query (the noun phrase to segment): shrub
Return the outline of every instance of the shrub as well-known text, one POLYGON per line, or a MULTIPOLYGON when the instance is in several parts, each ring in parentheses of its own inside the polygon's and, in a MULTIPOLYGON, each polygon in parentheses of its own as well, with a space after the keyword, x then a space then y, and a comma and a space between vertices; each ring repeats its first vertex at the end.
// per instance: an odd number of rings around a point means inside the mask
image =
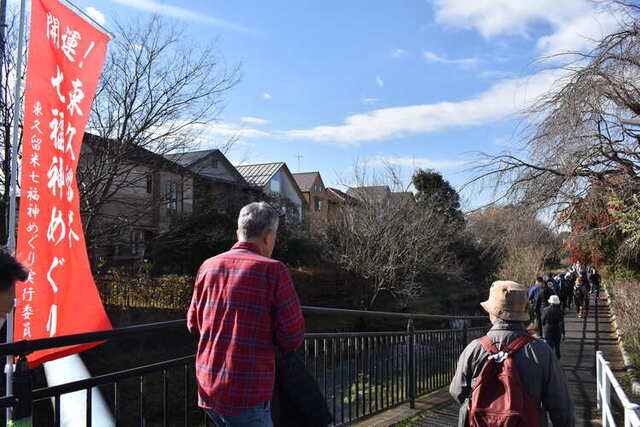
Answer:
POLYGON ((152 278, 145 274, 135 277, 126 276, 117 270, 110 270, 108 274, 100 277, 96 281, 104 304, 119 306, 126 309, 137 307, 170 309, 186 311, 191 301, 194 280, 192 276, 171 274, 152 278))

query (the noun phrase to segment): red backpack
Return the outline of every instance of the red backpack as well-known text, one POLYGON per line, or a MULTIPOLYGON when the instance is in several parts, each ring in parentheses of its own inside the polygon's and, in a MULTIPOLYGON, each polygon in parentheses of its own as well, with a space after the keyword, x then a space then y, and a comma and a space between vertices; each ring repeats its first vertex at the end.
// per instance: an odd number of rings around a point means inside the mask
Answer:
POLYGON ((472 393, 468 422, 469 427, 539 427, 541 423, 539 406, 524 388, 514 360, 511 356, 527 344, 535 339, 528 335, 523 335, 499 350, 489 337, 485 336, 479 340, 486 352, 490 355, 476 380, 472 393))

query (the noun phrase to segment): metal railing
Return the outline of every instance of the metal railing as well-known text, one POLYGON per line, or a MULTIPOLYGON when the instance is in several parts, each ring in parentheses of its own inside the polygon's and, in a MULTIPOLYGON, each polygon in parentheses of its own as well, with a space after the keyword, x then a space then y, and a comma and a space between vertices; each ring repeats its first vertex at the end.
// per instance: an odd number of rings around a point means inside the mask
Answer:
POLYGON ((596 354, 597 405, 602 413, 602 427, 616 427, 611 399, 611 389, 612 387, 623 409, 624 415, 624 427, 640 427, 640 406, 631 402, 615 377, 610 367, 610 362, 606 361, 603 356, 602 351, 597 351, 596 354))
MULTIPOLYGON (((303 307, 305 315, 356 316, 407 320, 407 329, 400 331, 329 333, 310 333, 305 335, 304 345, 299 349, 308 369, 316 380, 333 414, 335 426, 348 424, 407 402, 414 408, 416 397, 439 389, 449 384, 454 374, 457 358, 469 341, 485 334, 488 328, 487 318, 483 316, 450 316, 362 311, 312 307, 303 307), (464 320, 462 329, 418 330, 414 327, 415 322, 426 320, 457 320, 464 320), (484 326, 470 327, 469 322, 481 320, 484 326)), ((90 427, 92 415, 91 400, 92 389, 99 388, 107 395, 117 425, 191 425, 206 418, 195 403, 194 355, 187 356, 50 387, 33 389, 31 374, 27 367, 26 356, 34 351, 124 338, 179 327, 187 328, 185 320, 139 325, 89 333, 18 342, 0 345, 0 355, 15 355, 18 359, 14 383, 14 395, 0 398, 0 408, 13 407, 16 415, 31 414, 52 402, 54 407, 50 411, 54 426, 60 426, 59 416, 61 396, 69 393, 85 391, 86 395, 86 421, 90 427), (154 402, 148 402, 151 395, 162 396, 154 402), (169 384, 181 386, 169 392, 169 384)))

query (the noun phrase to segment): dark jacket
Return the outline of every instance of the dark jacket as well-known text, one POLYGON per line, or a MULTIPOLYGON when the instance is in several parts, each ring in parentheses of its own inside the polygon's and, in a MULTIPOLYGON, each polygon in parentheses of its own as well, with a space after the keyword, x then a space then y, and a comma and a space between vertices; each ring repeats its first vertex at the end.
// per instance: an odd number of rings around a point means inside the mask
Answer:
POLYGON ((333 419, 326 402, 315 380, 307 370, 303 361, 295 351, 291 351, 278 354, 276 361, 276 376, 275 387, 272 402, 272 418, 275 426, 292 427, 304 426, 315 427, 323 427, 329 425, 333 419))
MULTIPOLYGON (((573 427, 575 423, 574 404, 569 392, 565 375, 557 359, 553 356, 552 349, 542 341, 535 340, 516 352, 513 357, 525 389, 536 401, 541 403, 541 416, 547 411, 554 427, 573 427)), ((456 372, 449 389, 451 395, 461 406, 459 416, 459 427, 465 427, 469 406, 469 402, 475 378, 479 375, 488 355, 478 340, 474 340, 465 349, 459 358, 456 372)), ((494 342, 500 343, 498 347, 511 342, 518 337, 527 333, 523 324, 516 322, 508 322, 498 319, 487 334, 494 342)), ((543 423, 541 427, 547 427, 547 416, 542 416, 543 423)))
POLYGON ((580 276, 582 281, 582 285, 586 288, 587 292, 587 293, 591 291, 591 286, 588 275, 586 271, 584 271, 580 273, 580 276))
POLYGON ((542 316, 543 334, 551 333, 555 335, 564 335, 565 333, 564 320, 562 310, 559 304, 551 304, 543 310, 542 316))
POLYGON ((585 285, 576 285, 574 289, 574 297, 578 300, 583 304, 586 303, 586 299, 588 298, 589 292, 589 291, 585 285))
POLYGON ((589 280, 591 284, 592 291, 599 291, 601 282, 601 276, 597 273, 596 273, 589 276, 589 280))
POLYGON ((543 308, 547 307, 549 304, 548 300, 551 296, 555 294, 551 287, 548 286, 544 288, 541 288, 537 294, 535 302, 535 308, 537 312, 542 312, 543 308))

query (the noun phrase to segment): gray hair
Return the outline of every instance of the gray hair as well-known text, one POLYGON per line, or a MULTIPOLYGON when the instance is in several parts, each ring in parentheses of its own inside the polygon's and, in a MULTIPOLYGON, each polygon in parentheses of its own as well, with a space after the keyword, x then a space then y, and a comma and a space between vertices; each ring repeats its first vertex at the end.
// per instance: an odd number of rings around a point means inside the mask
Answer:
POLYGON ((254 202, 243 207, 240 212, 238 218, 238 233, 241 240, 253 239, 261 237, 269 228, 276 233, 279 223, 279 215, 277 211, 266 202, 254 202))

